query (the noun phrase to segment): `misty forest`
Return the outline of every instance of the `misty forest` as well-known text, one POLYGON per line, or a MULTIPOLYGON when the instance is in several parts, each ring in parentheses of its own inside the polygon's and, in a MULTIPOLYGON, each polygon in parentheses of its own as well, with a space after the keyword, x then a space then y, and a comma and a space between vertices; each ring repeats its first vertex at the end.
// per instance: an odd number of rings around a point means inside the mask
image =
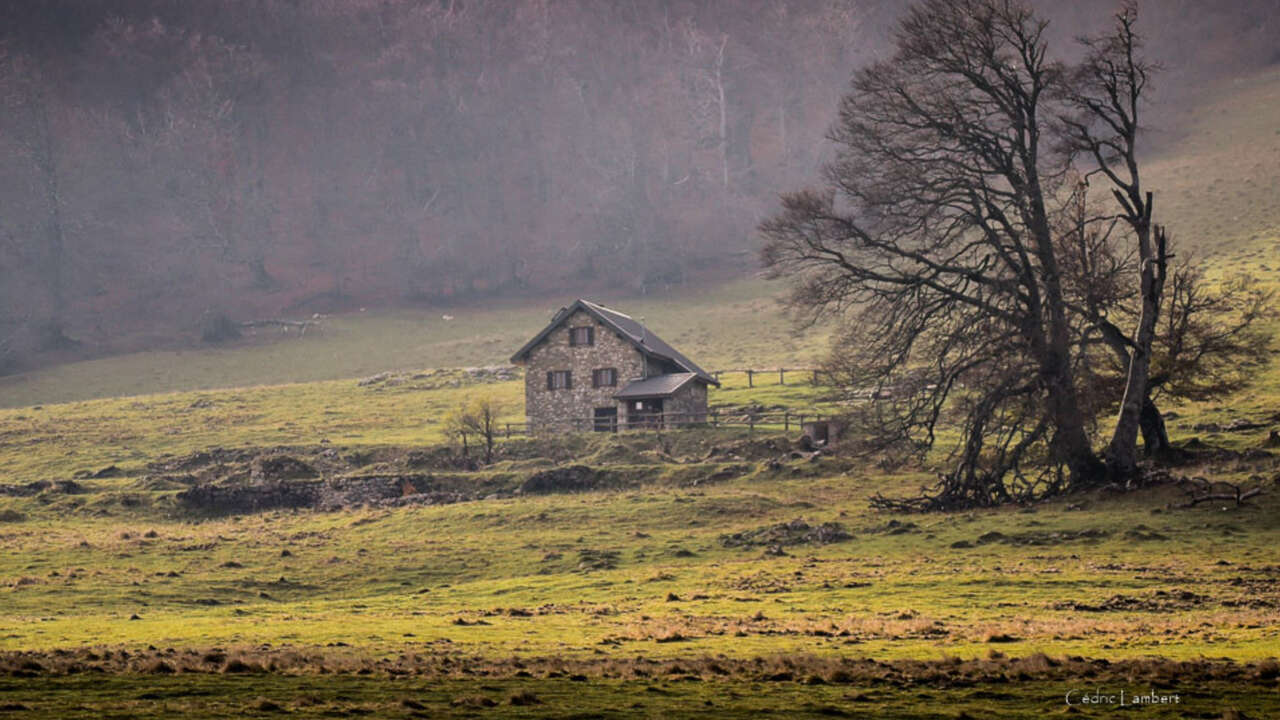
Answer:
POLYGON ((1022 718, 1040 715, 1271 718, 1280 706, 1280 0, 207 0, 0 0, 0 714, 9 717, 707 717, 1022 718))

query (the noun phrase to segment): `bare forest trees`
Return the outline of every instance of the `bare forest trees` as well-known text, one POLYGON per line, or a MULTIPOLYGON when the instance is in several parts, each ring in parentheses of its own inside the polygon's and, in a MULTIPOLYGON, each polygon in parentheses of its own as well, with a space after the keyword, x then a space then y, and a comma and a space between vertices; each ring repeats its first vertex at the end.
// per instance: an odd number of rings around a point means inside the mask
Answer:
MULTIPOLYGON (((31 265, 42 282, 48 302, 47 308, 36 321, 39 346, 45 349, 57 349, 70 343, 64 328, 67 293, 67 211, 63 178, 64 150, 61 146, 62 136, 55 124, 58 118, 52 94, 56 85, 38 59, 0 44, 0 105, 6 117, 0 132, 13 143, 17 161, 26 165, 32 209, 27 225, 31 241, 24 254, 31 259, 31 265)), ((11 340, 7 351, 13 352, 11 340)))
POLYGON ((1171 254, 1167 235, 1154 221, 1152 193, 1141 185, 1137 143, 1150 66, 1143 58, 1133 5, 1123 8, 1109 34, 1085 41, 1085 58, 1073 67, 1053 59, 1045 38, 1046 24, 1024 5, 1003 0, 927 0, 909 11, 895 35, 896 54, 857 73, 831 133, 839 154, 826 168, 827 187, 785 195, 781 212, 761 225, 766 242, 761 259, 775 276, 796 279, 790 303, 811 318, 840 317, 844 327, 833 365, 851 388, 892 388, 901 399, 879 416, 884 441, 931 447, 941 424, 957 414, 962 430, 952 468, 935 488, 907 501, 881 499, 886 506, 929 509, 1025 500, 1132 475, 1137 467, 1136 440, 1150 396, 1152 367, 1171 254), (1095 453, 1090 430, 1102 403, 1080 380, 1096 345, 1108 346, 1118 359, 1123 380, 1119 414, 1105 455, 1095 453), (1128 312, 1132 327, 1113 325, 1128 312))
MULTIPOLYGON (((233 13, 224 2, 28 2, 0 0, 0 43, 5 49, 0 146, 12 162, 0 165, 0 224, 17 245, 1 259, 8 320, 57 333, 24 332, 14 357, 74 336, 84 352, 131 349, 159 335, 197 337, 198 317, 210 307, 240 318, 412 301, 452 301, 464 296, 621 288, 640 293, 737 274, 749 268, 752 228, 780 189, 801 183, 827 156, 822 138, 849 67, 884 50, 887 26, 903 9, 893 0, 667 0, 609 4, 590 0, 478 0, 424 3, 407 0, 259 0, 233 13)), ((1234 0, 1234 9, 1214 19, 1268 59, 1274 43, 1264 31, 1234 32, 1266 12, 1234 0)), ((1177 31, 1183 12, 1157 8, 1152 18, 1177 31)), ((1065 110, 1069 98, 1056 96, 1036 100, 1065 110)), ((1080 99, 1102 95, 1080 83, 1080 99)), ((1091 9, 1115 0, 1080 0, 1091 9)))

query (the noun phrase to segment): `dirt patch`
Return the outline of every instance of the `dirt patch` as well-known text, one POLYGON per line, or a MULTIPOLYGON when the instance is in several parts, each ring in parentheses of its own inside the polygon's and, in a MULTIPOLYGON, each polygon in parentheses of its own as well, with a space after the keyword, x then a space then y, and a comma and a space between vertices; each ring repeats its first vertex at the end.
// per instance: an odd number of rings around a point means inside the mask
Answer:
POLYGON ((729 589, 741 591, 749 591, 755 593, 770 594, 790 592, 793 588, 788 582, 777 576, 766 571, 761 571, 747 575, 729 581, 725 584, 729 589))
POLYGON ((1144 597, 1138 597, 1121 594, 1117 594, 1100 603, 1094 604, 1072 601, 1054 603, 1051 609, 1085 612, 1163 612, 1188 610, 1208 604, 1211 600, 1208 596, 1202 595, 1186 590, 1158 590, 1144 597))
POLYGON ((222 649, 179 648, 140 650, 102 647, 0 652, 0 676, 23 678, 110 674, 231 673, 263 673, 327 675, 336 671, 345 675, 387 674, 428 679, 457 679, 459 665, 468 669, 468 674, 490 679, 541 676, 600 678, 645 678, 676 675, 707 678, 741 678, 759 682, 789 682, 814 676, 827 683, 860 686, 971 688, 978 683, 1060 682, 1086 680, 1091 684, 1121 682, 1127 685, 1166 684, 1173 679, 1188 686, 1213 682, 1248 683, 1275 679, 1279 673, 1274 660, 1246 663, 1210 659, 1176 660, 1149 658, 1112 661, 1082 657, 1054 657, 1038 654, 1010 658, 1001 653, 978 659, 902 660, 884 661, 866 657, 795 654, 735 658, 688 653, 666 659, 575 656, 526 657, 509 655, 504 657, 465 656, 454 652, 412 652, 389 658, 366 657, 338 645, 328 647, 238 648, 231 657, 222 649))
POLYGON ((733 460, 771 460, 783 455, 787 455, 796 448, 795 443, 784 437, 767 437, 723 445, 715 445, 709 448, 704 459, 710 459, 719 458, 733 460))
POLYGON ((242 514, 281 509, 296 509, 317 507, 320 496, 320 482, 298 482, 294 481, 251 485, 228 483, 217 484, 207 483, 194 486, 177 494, 178 501, 186 509, 212 515, 242 514))
POLYGON ((423 469, 453 471, 473 471, 477 469, 479 463, 475 457, 464 457, 451 448, 442 447, 409 451, 404 458, 405 465, 409 468, 421 470, 423 469))
POLYGON ((531 476, 520 485, 520 492, 528 494, 540 494, 580 492, 621 486, 618 473, 582 465, 573 465, 538 472, 531 476))
POLYGON ((256 482, 306 479, 319 478, 319 474, 314 467, 292 456, 281 454, 257 457, 252 460, 250 478, 256 482))
POLYGON ((989 532, 976 539, 975 544, 979 545, 997 543, 1019 546, 1041 546, 1056 545, 1070 542, 1098 540, 1109 536, 1109 532, 1099 529, 1085 529, 1077 531, 1038 531, 1014 534, 1006 534, 996 531, 989 532))
POLYGON ((780 547, 800 545, 822 545, 847 541, 854 538, 841 524, 833 522, 811 525, 800 518, 790 522, 760 527, 755 529, 732 534, 721 535, 719 541, 726 547, 748 548, 761 547, 780 547))
POLYGON ((478 493, 461 491, 451 487, 459 484, 455 478, 426 475, 392 475, 388 476, 353 476, 316 480, 301 480, 255 483, 228 482, 199 484, 177 494, 178 502, 188 510, 215 515, 240 514, 282 509, 310 509, 332 511, 355 507, 394 507, 443 504, 479 499, 478 493))
POLYGON ((68 494, 79 494, 85 492, 85 488, 72 480, 58 480, 54 481, 41 480, 24 484, 0 484, 0 496, 25 497, 33 496, 47 491, 55 493, 68 494))
POLYGON ((616 568, 620 559, 620 552, 613 550, 603 550, 584 548, 578 552, 579 561, 578 569, 584 571, 607 570, 616 568))

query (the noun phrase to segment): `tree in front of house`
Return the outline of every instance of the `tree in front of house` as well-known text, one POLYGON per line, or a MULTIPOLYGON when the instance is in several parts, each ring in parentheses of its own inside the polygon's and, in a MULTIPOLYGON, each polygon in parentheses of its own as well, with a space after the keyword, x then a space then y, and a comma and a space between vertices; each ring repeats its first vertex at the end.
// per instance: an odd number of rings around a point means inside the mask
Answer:
POLYGON ((443 424, 446 435, 459 444, 463 457, 469 457, 471 444, 477 444, 483 449, 485 465, 493 462, 493 453, 498 431, 498 418, 502 410, 501 405, 493 397, 480 396, 460 403, 444 417, 443 424))

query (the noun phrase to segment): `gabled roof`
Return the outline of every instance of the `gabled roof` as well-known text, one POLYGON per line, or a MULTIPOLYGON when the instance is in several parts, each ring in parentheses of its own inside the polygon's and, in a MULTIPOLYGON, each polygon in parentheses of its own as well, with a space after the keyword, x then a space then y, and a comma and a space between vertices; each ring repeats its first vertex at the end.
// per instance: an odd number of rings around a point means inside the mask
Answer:
POLYGON ((627 340, 644 354, 667 360, 709 384, 721 385, 716 379, 630 316, 598 304, 579 298, 575 302, 559 311, 544 329, 512 356, 511 361, 516 364, 526 359, 530 351, 540 343, 555 329, 578 310, 583 310, 627 340))

